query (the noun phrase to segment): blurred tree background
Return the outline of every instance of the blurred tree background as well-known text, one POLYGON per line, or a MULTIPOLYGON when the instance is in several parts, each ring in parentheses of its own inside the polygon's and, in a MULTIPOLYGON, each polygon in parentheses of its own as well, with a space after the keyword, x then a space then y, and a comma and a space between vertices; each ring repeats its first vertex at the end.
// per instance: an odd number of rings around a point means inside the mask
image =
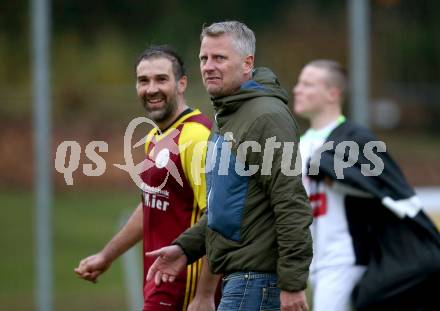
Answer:
MULTIPOLYGON (((87 143, 94 140, 103 140, 109 143, 109 152, 101 154, 107 163, 107 171, 100 177, 85 177, 80 169, 74 173, 74 187, 66 186, 62 175, 54 172, 57 194, 56 209, 57 225, 55 234, 61 255, 57 254, 57 309, 69 310, 122 310, 123 298, 119 283, 121 276, 116 272, 96 287, 87 287, 73 278, 72 269, 80 257, 97 250, 115 229, 115 219, 124 204, 137 204, 136 188, 126 173, 112 166, 116 163, 123 163, 123 135, 129 120, 145 114, 135 94, 134 61, 149 44, 171 43, 185 60, 190 82, 187 94, 188 103, 213 117, 210 101, 201 83, 198 62, 199 36, 202 25, 216 21, 237 19, 246 23, 255 31, 257 39, 256 65, 273 68, 285 89, 291 90, 303 65, 316 58, 333 58, 348 66, 347 1, 333 0, 251 0, 213 2, 198 0, 177 1, 173 0, 151 1, 128 0, 120 1, 92 1, 60 0, 51 2, 51 72, 53 119, 53 160, 58 143, 67 140, 78 140, 83 151, 87 143), (100 225, 100 234, 84 244, 95 222, 100 225), (83 295, 92 291, 98 293, 92 305, 83 295), (72 222, 90 229, 85 233, 72 226, 72 222), (102 196, 84 193, 84 189, 90 192, 107 190, 102 196), (87 223, 80 223, 83 214, 88 216, 87 223)), ((440 0, 371 0, 371 99, 372 127, 401 165, 413 185, 440 185, 439 140, 437 136, 440 129, 440 0)), ((0 180, 2 207, 2 228, 16 223, 15 231, 3 234, 0 244, 11 256, 2 258, 0 274, 7 275, 0 284, 0 310, 30 310, 33 286, 29 277, 32 273, 32 247, 16 252, 17 233, 26 240, 32 241, 32 202, 29 192, 32 188, 33 164, 32 100, 30 38, 30 10, 28 0, 0 1, 0 180)), ((307 124, 300 120, 303 131, 307 124)), ((81 164, 87 161, 82 153, 81 164)))
MULTIPOLYGON (((81 1, 65 0, 52 2, 52 27, 51 72, 55 123, 63 126, 90 123, 125 123, 143 112, 135 96, 133 63, 137 55, 150 44, 171 43, 181 53, 186 61, 190 78, 188 97, 191 103, 206 112, 210 112, 209 99, 204 91, 199 77, 197 56, 200 30, 203 24, 226 19, 237 19, 245 22, 255 30, 257 37, 257 64, 272 67, 286 88, 291 90, 302 64, 314 58, 334 58, 347 65, 348 57, 346 1, 328 0, 298 1, 292 0, 265 1, 261 0, 225 1, 220 4, 202 0, 179 1, 168 0, 160 1, 112 1, 96 0, 87 4, 81 1)), ((379 99, 397 105, 401 118, 391 123, 392 130, 405 129, 432 133, 439 129, 440 67, 440 3, 433 0, 371 0, 372 68, 372 106, 379 99)), ((0 120, 5 123, 28 120, 31 110, 29 32, 29 3, 23 0, 3 1, 0 5, 0 120)))
MULTIPOLYGON (((77 187, 107 187, 113 184, 131 187, 127 175, 113 167, 113 163, 122 163, 122 136, 129 121, 144 113, 135 93, 134 60, 148 45, 167 43, 174 45, 186 62, 190 83, 187 92, 188 102, 212 117, 211 103, 201 83, 198 62, 199 36, 202 25, 226 19, 242 20, 255 31, 257 39, 256 66, 267 66, 273 69, 286 89, 291 90, 303 65, 315 58, 333 58, 348 66, 347 1, 331 0, 225 1, 221 4, 202 0, 177 1, 173 0, 153 1, 111 1, 97 0, 90 2, 65 0, 52 2, 51 74, 53 109, 53 156, 58 144, 65 140, 77 140, 84 147, 91 140, 104 140, 109 142, 109 152, 103 156, 108 164, 106 173, 98 178, 86 178, 80 172, 76 172, 77 187)), ((413 184, 422 185, 440 184, 440 163, 436 160, 440 149, 440 142, 436 137, 440 127, 440 2, 432 0, 371 0, 371 101, 372 127, 381 139, 385 140, 413 184)), ((33 164, 29 159, 32 144, 31 127, 32 100, 31 96, 30 11, 28 0, 2 1, 0 7, 0 161, 0 185, 10 188, 31 187, 33 164)), ((55 174, 57 187, 63 188, 65 184, 61 174, 55 174)), ((307 125, 300 119, 303 130, 307 125)))
MULTIPOLYGON (((309 60, 319 57, 334 58, 347 64, 346 2, 334 0, 293 1, 281 0, 276 1, 250 0, 239 1, 225 0, 221 5, 199 0, 183 1, 139 1, 135 0, 113 1, 96 0, 87 4, 81 1, 65 0, 52 2, 52 75, 55 121, 66 119, 73 122, 98 121, 107 118, 118 122, 130 120, 133 114, 143 113, 137 104, 133 88, 134 80, 133 63, 137 55, 151 43, 171 43, 183 55, 189 70, 191 81, 189 95, 195 105, 209 106, 209 101, 202 88, 199 77, 197 59, 200 29, 203 24, 225 19, 238 19, 248 24, 255 30, 257 37, 257 64, 273 67, 285 87, 290 89, 302 65, 309 60)), ((399 123, 399 127, 413 127, 422 130, 439 129, 433 117, 438 117, 437 105, 440 76, 440 3, 432 0, 371 0, 372 60, 372 99, 387 96, 399 96, 399 105, 415 105, 426 111, 435 112, 426 114, 420 125, 417 120, 399 123)), ((27 0, 3 1, 0 5, 0 82, 1 94, 0 119, 5 120, 21 120, 29 116, 31 105, 30 91, 29 6, 27 0)))

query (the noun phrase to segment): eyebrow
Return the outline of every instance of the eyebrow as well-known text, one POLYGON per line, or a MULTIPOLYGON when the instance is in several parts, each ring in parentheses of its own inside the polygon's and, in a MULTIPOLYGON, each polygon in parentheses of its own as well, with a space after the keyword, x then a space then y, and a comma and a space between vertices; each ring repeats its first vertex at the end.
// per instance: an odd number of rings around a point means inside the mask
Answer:
POLYGON ((146 75, 141 75, 137 76, 137 80, 143 79, 160 78, 168 78, 171 76, 168 74, 157 74, 150 77, 146 75))

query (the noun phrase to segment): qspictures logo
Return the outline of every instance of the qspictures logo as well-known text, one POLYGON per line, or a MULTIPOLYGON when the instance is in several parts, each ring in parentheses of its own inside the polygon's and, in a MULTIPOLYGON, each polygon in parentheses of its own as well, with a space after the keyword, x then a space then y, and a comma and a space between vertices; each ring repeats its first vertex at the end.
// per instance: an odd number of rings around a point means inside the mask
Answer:
MULTIPOLYGON (((132 155, 132 150, 145 144, 148 135, 144 137, 133 145, 133 139, 134 133, 137 127, 143 124, 151 125, 159 136, 163 134, 158 126, 151 119, 144 117, 139 117, 132 120, 127 127, 124 136, 124 140, 123 151, 125 164, 112 164, 116 167, 128 173, 131 179, 136 185, 139 188, 145 192, 156 193, 160 193, 167 182, 170 175, 182 186, 182 179, 176 166, 170 160, 170 153, 178 154, 184 150, 186 146, 171 145, 157 153, 153 153, 152 158, 146 157, 139 163, 135 164, 132 155), (167 171, 165 178, 159 185, 154 187, 143 182, 141 177, 141 173, 145 172, 155 166, 158 168, 165 168, 167 171)), ((74 186, 73 173, 79 168, 79 164, 81 153, 81 145, 76 141, 63 141, 57 148, 55 162, 55 167, 56 171, 64 175, 65 185, 74 186)), ((97 166, 93 169, 93 164, 83 164, 83 173, 87 176, 100 176, 104 174, 107 167, 107 162, 97 153, 108 152, 108 143, 104 141, 93 141, 88 143, 85 149, 85 156, 97 166)), ((169 134, 172 142, 174 137, 180 134, 177 129, 169 134)))
MULTIPOLYGON (((298 176, 302 172, 300 154, 295 142, 278 142, 275 136, 268 138, 262 143, 255 141, 249 141, 237 142, 232 132, 226 132, 222 136, 214 135, 212 140, 194 143, 188 156, 187 148, 193 143, 190 141, 183 145, 177 145, 174 140, 180 133, 177 128, 167 134, 168 145, 164 148, 160 148, 161 140, 155 142, 158 152, 154 152, 152 157, 146 156, 142 162, 135 165, 132 154, 132 149, 145 144, 148 135, 132 146, 133 135, 137 127, 144 123, 154 127, 156 132, 152 139, 163 134, 158 126, 151 119, 144 117, 134 118, 128 125, 124 135, 124 164, 112 164, 116 167, 128 173, 133 182, 142 190, 152 193, 160 193, 170 177, 174 178, 179 185, 183 186, 182 178, 175 164, 170 160, 170 156, 185 152, 191 161, 191 176, 195 184, 201 185, 201 174, 210 173, 221 175, 236 174, 240 176, 251 176, 255 174, 268 175, 273 174, 274 158, 281 159, 280 168, 281 173, 287 176, 298 176), (155 166, 160 169, 165 168, 166 174, 162 182, 154 187, 145 183, 140 175, 155 166), (250 153, 258 154, 261 163, 249 165, 247 160, 250 153), (231 155, 236 157, 235 167, 231 168, 231 155), (202 162, 203 154, 206 149, 206 163, 202 162)), ((371 141, 362 146, 353 141, 345 141, 335 144, 332 140, 322 145, 313 155, 309 162, 308 175, 318 175, 320 168, 321 153, 334 149, 333 169, 337 179, 344 179, 344 170, 358 164, 360 153, 367 162, 361 164, 361 173, 365 176, 377 176, 381 174, 384 168, 384 163, 378 153, 386 152, 386 144, 381 141, 371 141)), ((64 141, 58 147, 56 152, 55 165, 57 172, 63 174, 66 184, 70 186, 74 185, 73 173, 79 168, 79 162, 81 154, 81 145, 76 141, 64 141), (66 159, 70 152, 70 158, 66 159)), ((85 148, 86 157, 94 163, 96 167, 89 163, 83 165, 83 173, 87 176, 100 176, 105 173, 107 163, 97 152, 108 152, 108 143, 104 141, 91 141, 85 148)))

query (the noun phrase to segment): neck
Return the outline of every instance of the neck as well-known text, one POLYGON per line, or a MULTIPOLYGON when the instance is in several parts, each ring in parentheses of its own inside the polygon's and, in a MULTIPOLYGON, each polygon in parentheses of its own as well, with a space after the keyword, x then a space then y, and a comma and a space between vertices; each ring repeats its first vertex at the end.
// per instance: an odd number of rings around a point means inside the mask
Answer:
POLYGON ((341 114, 341 110, 335 110, 335 111, 323 113, 315 116, 310 119, 310 125, 312 129, 317 130, 324 128, 338 119, 341 114))

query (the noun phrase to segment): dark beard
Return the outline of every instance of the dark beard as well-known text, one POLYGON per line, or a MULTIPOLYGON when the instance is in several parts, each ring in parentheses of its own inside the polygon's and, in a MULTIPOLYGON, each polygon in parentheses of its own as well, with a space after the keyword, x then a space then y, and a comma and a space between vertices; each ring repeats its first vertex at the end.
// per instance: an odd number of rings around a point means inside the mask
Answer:
POLYGON ((142 100, 143 105, 147 113, 147 116, 153 120, 154 122, 161 123, 168 120, 172 115, 177 107, 177 101, 175 98, 170 100, 171 101, 167 101, 165 106, 160 110, 149 110, 148 108, 147 99, 145 96, 142 100))

